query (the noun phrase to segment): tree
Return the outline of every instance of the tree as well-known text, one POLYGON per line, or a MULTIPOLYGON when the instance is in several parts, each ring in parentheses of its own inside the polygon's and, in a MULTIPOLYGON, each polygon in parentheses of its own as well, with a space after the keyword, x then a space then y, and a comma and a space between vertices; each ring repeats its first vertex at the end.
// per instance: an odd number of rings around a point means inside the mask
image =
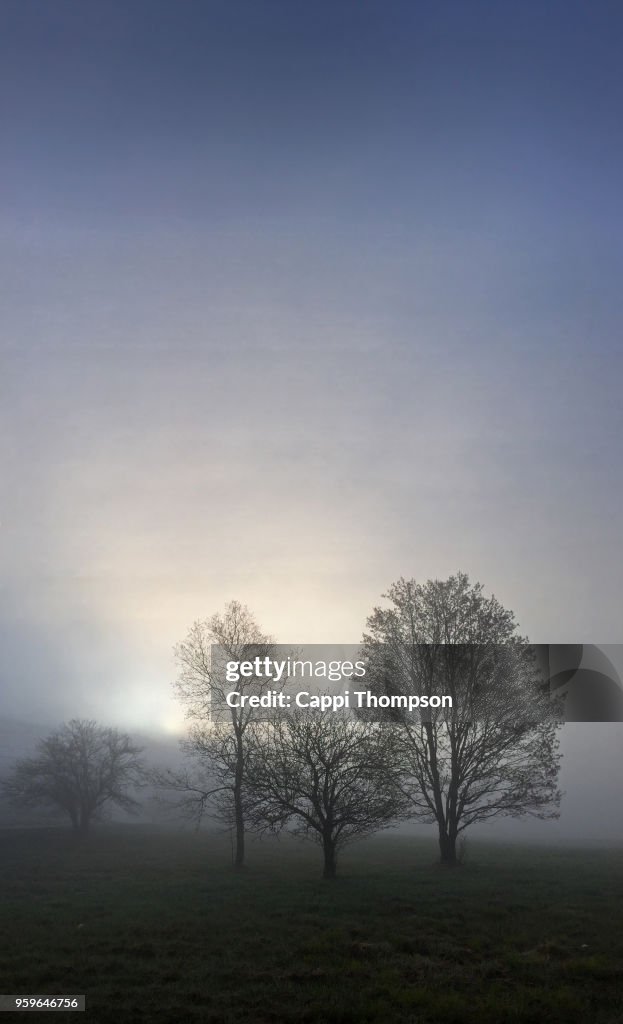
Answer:
POLYGON ((453 707, 414 712, 395 707, 386 712, 398 726, 404 794, 409 798, 414 818, 437 825, 442 863, 452 865, 457 863, 457 838, 469 825, 503 815, 518 816, 527 814, 541 818, 557 817, 560 795, 557 786, 559 763, 556 712, 538 671, 533 649, 519 636, 513 613, 504 608, 494 596, 486 597, 480 584, 471 584, 467 575, 459 573, 443 581, 398 580, 384 596, 391 602, 391 608, 375 608, 368 620, 364 641, 368 688, 376 694, 414 696, 449 695, 453 707))
POLYGON ((275 831, 288 826, 295 835, 318 842, 322 845, 324 862, 323 877, 331 880, 336 874, 338 853, 344 846, 394 824, 404 811, 405 802, 396 781, 395 760, 391 743, 391 732, 375 723, 356 720, 346 712, 309 712, 298 709, 278 714, 272 724, 254 730, 254 745, 251 759, 253 787, 256 798, 253 813, 256 825, 275 831))
POLYGON ((3 791, 12 804, 27 807, 45 806, 58 808, 69 816, 74 830, 83 835, 87 833, 93 820, 99 815, 106 804, 114 804, 131 813, 140 805, 127 791, 140 783, 143 777, 142 748, 133 743, 129 736, 114 729, 100 726, 94 721, 73 719, 39 743, 35 756, 18 760, 9 776, 2 784, 3 791))
POLYGON ((227 681, 226 666, 227 661, 243 662, 268 657, 273 647, 273 641, 261 631, 249 609, 235 600, 226 605, 225 614, 215 614, 209 620, 195 622, 183 643, 177 645, 175 653, 181 671, 175 687, 193 724, 188 739, 181 745, 191 760, 191 770, 179 773, 170 773, 159 782, 182 794, 181 803, 198 821, 209 806, 232 828, 235 836, 234 866, 239 869, 244 865, 249 795, 248 785, 249 727, 262 713, 248 706, 234 708, 227 705, 226 694, 234 688, 244 695, 261 694, 272 681, 256 673, 240 679, 234 686, 227 681))

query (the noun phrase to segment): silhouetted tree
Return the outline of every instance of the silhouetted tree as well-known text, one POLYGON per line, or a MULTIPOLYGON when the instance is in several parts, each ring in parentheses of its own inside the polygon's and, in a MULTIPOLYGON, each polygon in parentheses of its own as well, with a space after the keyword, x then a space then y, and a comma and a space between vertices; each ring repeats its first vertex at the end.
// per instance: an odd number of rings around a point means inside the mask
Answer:
POLYGON ((184 641, 176 647, 176 658, 181 670, 174 688, 187 709, 187 716, 193 723, 187 740, 181 746, 190 759, 190 767, 187 771, 159 773, 158 783, 180 794, 179 805, 198 821, 209 807, 232 828, 235 837, 234 866, 240 869, 244 864, 249 795, 247 783, 249 747, 249 726, 261 716, 258 709, 249 707, 229 708, 225 699, 228 692, 234 689, 246 695, 260 695, 275 682, 255 673, 233 684, 226 680, 226 665, 228 661, 244 662, 267 657, 273 649, 273 641, 261 631, 249 609, 237 601, 231 601, 223 614, 216 614, 207 620, 195 622, 184 641))
POLYGON ((531 647, 518 634, 514 616, 494 597, 486 597, 480 584, 471 585, 466 574, 460 573, 444 581, 435 580, 422 584, 400 578, 385 595, 392 607, 373 609, 364 638, 368 688, 377 695, 451 695, 453 707, 411 712, 396 708, 384 713, 396 723, 404 790, 415 818, 437 824, 442 863, 452 865, 457 862, 457 837, 469 826, 501 815, 557 817, 560 795, 557 786, 559 764, 556 711, 545 689, 531 647))
POLYGON ((318 842, 322 845, 324 862, 323 877, 329 879, 335 877, 339 852, 344 846, 393 825, 405 813, 405 801, 396 779, 396 758, 392 746, 393 731, 371 722, 359 721, 347 712, 310 712, 298 709, 277 714, 272 724, 254 729, 250 776, 256 800, 252 813, 257 826, 276 831, 286 827, 295 835, 318 842))
POLYGON ((142 748, 133 743, 129 736, 114 729, 100 726, 95 722, 74 719, 46 738, 40 741, 35 755, 17 761, 12 771, 2 784, 3 794, 15 805, 25 807, 45 806, 58 808, 68 815, 75 831, 81 834, 87 833, 93 820, 98 816, 106 804, 114 804, 129 812, 135 811, 140 804, 127 792, 134 786, 140 783, 143 777, 142 748))

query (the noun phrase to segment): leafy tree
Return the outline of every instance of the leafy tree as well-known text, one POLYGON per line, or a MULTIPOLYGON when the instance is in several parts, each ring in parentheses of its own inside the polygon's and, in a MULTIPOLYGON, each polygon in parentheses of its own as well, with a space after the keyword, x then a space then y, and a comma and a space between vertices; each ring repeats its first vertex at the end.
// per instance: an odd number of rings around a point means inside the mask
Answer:
POLYGON ((128 792, 143 779, 142 748, 133 743, 129 736, 114 729, 100 726, 94 721, 73 719, 39 743, 35 756, 18 760, 9 776, 2 784, 4 795, 15 805, 25 807, 45 806, 58 808, 69 816, 74 830, 82 835, 87 833, 93 820, 98 818, 106 804, 114 804, 131 813, 139 807, 138 803, 128 792))
POLYGON ((278 714, 272 724, 254 730, 251 779, 256 799, 253 814, 257 826, 276 831, 287 826, 294 835, 321 843, 324 860, 323 877, 329 879, 336 875, 338 853, 348 844, 394 824, 405 810, 404 798, 396 782, 395 757, 392 748, 392 731, 370 722, 358 721, 346 712, 311 712, 298 709, 278 714))
POLYGON ((416 819, 437 824, 442 863, 452 865, 457 862, 457 839, 469 826, 501 815, 557 817, 560 795, 557 786, 559 763, 556 713, 536 666, 533 649, 519 635, 513 614, 494 597, 486 596, 480 584, 471 584, 467 575, 459 573, 444 581, 432 580, 422 584, 400 578, 384 596, 392 603, 389 608, 376 607, 368 620, 363 642, 367 658, 367 685, 374 694, 420 696, 451 695, 452 708, 411 711, 394 707, 386 713, 398 724, 403 789, 416 819))

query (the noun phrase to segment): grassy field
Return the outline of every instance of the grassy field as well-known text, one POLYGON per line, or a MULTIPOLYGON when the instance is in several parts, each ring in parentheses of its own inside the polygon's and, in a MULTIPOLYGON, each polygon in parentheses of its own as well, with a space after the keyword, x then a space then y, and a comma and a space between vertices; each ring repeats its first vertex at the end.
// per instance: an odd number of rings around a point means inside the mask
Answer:
POLYGON ((0 992, 85 993, 90 1022, 197 1021, 263 1024, 267 1022, 417 1022, 423 1024, 498 1024, 505 1023, 613 1024, 623 1021, 623 857, 620 851, 569 850, 472 845, 466 865, 452 871, 435 866, 435 844, 386 834, 345 853, 336 882, 322 882, 317 848, 274 839, 251 845, 248 868, 239 876, 230 871, 228 843, 208 835, 132 827, 103 829, 81 845, 64 831, 0 831, 1 936, 0 992))

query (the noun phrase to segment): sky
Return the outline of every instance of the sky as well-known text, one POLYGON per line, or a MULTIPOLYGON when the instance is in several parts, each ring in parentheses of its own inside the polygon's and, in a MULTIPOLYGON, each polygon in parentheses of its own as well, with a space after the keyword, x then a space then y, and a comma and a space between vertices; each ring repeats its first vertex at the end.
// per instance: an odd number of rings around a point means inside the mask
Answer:
POLYGON ((176 729, 183 714, 172 701, 173 649, 191 625, 237 598, 281 643, 357 643, 373 606, 397 577, 441 578, 462 569, 515 611, 523 633, 536 643, 621 642, 622 357, 621 328, 623 134, 622 9, 618 2, 483 2, 232 0, 4 0, 0 7, 0 631, 2 704, 6 714, 44 721, 87 716, 149 728, 176 729))

